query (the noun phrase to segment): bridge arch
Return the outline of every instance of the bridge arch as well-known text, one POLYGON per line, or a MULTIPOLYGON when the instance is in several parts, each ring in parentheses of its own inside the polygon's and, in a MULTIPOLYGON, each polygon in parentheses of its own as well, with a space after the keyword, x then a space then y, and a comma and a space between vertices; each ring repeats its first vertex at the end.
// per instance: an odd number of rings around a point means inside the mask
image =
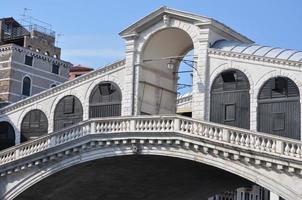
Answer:
POLYGON ((131 146, 119 146, 101 148, 91 151, 82 152, 81 156, 71 157, 58 162, 53 162, 49 165, 43 167, 39 167, 37 171, 22 179, 22 181, 15 187, 3 196, 8 200, 12 199, 33 185, 46 178, 60 171, 84 162, 110 157, 133 155, 150 155, 172 157, 195 161, 203 164, 212 166, 242 177, 263 187, 286 199, 298 199, 293 189, 285 184, 292 177, 289 177, 280 182, 280 176, 274 174, 274 171, 268 171, 249 165, 245 165, 239 162, 235 162, 229 159, 226 160, 219 157, 208 154, 201 154, 183 147, 173 148, 163 148, 158 144, 151 148, 140 148, 139 152, 135 152, 131 146))
POLYGON ((38 137, 48 133, 48 120, 44 112, 39 109, 33 109, 26 113, 22 120, 21 125, 21 142, 24 142, 28 140, 37 138, 38 137))
POLYGON ((222 71, 218 74, 212 82, 210 92, 210 121, 223 124, 249 129, 250 127, 250 84, 249 79, 242 71, 233 68, 229 68, 222 71))
POLYGON ((67 95, 60 99, 58 103, 56 104, 54 112, 54 116, 53 120, 54 122, 53 126, 53 130, 56 131, 67 127, 82 121, 83 119, 83 107, 81 102, 76 96, 72 95, 67 95))
POLYGON ((140 40, 138 49, 138 59, 141 64, 138 81, 138 106, 137 104, 138 113, 143 114, 158 114, 163 113, 167 114, 176 112, 177 85, 178 77, 178 71, 180 63, 188 52, 195 49, 197 45, 193 42, 192 33, 182 28, 170 26, 162 28, 159 28, 154 31, 143 34, 140 40))
POLYGON ((14 146, 16 141, 15 130, 12 124, 8 121, 1 121, 0 124, 0 150, 1 150, 14 146))
POLYGON ((91 92, 89 98, 89 118, 106 117, 115 116, 119 116, 121 115, 121 111, 122 93, 118 85, 113 82, 109 81, 102 81, 95 86, 91 92))

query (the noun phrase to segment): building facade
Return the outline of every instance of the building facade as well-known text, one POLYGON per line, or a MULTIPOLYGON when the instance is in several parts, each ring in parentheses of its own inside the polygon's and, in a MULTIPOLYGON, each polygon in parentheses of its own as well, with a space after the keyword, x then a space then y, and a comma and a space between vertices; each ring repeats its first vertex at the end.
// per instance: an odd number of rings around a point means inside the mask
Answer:
POLYGON ((55 46, 55 33, 50 30, 42 29, 35 25, 34 24, 29 27, 24 27, 12 18, 4 18, 0 20, 0 99, 0 106, 4 106, 21 100, 28 97, 39 93, 50 88, 60 84, 68 80, 68 75, 71 64, 60 59, 61 49, 55 46))

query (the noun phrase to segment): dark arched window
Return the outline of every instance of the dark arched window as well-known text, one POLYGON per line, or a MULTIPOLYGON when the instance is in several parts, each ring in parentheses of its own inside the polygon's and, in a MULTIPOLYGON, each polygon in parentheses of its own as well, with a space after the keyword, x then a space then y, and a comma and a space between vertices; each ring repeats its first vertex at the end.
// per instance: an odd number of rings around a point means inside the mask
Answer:
POLYGON ((110 82, 105 82, 98 84, 92 91, 91 96, 90 94, 89 109, 89 116, 90 118, 103 117, 116 116, 120 116, 121 114, 121 94, 120 90, 118 86, 110 82))
POLYGON ((211 92, 210 116, 210 120, 214 122, 234 126, 249 129, 250 125, 250 97, 249 93, 250 85, 248 79, 244 73, 238 70, 231 69, 223 72, 218 75, 215 79, 212 85, 211 92))
POLYGON ((29 77, 25 77, 23 78, 22 91, 22 95, 25 96, 30 96, 31 88, 31 79, 29 77))
POLYGON ((70 95, 66 96, 60 100, 56 107, 54 115, 54 131, 59 130, 67 127, 77 123, 81 122, 83 118, 83 110, 82 105, 79 99, 74 96, 70 95))
POLYGON ((45 134, 47 134, 48 128, 48 121, 46 115, 41 111, 36 109, 27 113, 23 119, 21 125, 21 142, 24 142, 28 140, 36 138, 45 134))
POLYGON ((6 122, 0 122, 0 150, 2 150, 6 148, 8 148, 15 145, 15 134, 14 129, 10 123, 6 122))
POLYGON ((257 128, 258 131, 264 132, 295 139, 300 139, 300 95, 299 90, 296 84, 290 79, 286 77, 274 77, 265 82, 262 87, 259 93, 258 98, 257 128))

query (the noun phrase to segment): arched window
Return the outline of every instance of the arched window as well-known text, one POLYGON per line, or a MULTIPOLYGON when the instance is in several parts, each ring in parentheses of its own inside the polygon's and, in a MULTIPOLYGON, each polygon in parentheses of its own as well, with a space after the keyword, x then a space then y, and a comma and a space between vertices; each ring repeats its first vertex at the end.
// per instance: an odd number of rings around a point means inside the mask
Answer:
POLYGON ((270 133, 276 135, 287 137, 295 139, 300 139, 300 97, 299 90, 296 84, 290 79, 286 77, 274 77, 265 82, 262 87, 259 93, 258 98, 257 126, 257 130, 263 132, 270 133))
POLYGON ((36 138, 45 134, 47 134, 48 128, 48 121, 46 115, 41 111, 37 109, 36 109, 27 113, 23 119, 21 125, 21 142, 24 142, 28 140, 36 138))
POLYGON ((56 87, 56 84, 52 84, 51 87, 51 88, 56 87))
POLYGON ((8 148, 15 145, 15 134, 14 129, 10 123, 6 122, 0 122, 0 150, 2 150, 6 148, 8 148))
POLYGON ((23 78, 22 91, 22 95, 25 96, 30 96, 31 90, 31 80, 30 78, 26 76, 26 77, 23 78))
POLYGON ((120 90, 117 85, 114 84, 110 82, 105 82, 98 84, 92 91, 91 96, 90 94, 89 109, 89 116, 90 118, 103 117, 116 116, 120 116, 121 114, 121 94, 120 90))
POLYGON ((54 115, 54 131, 59 130, 67 127, 77 123, 81 122, 83 118, 83 110, 82 105, 79 99, 74 96, 70 95, 66 96, 60 100, 56 106, 55 112, 54 115))
POLYGON ((212 85, 211 92, 210 116, 210 120, 214 122, 234 126, 249 129, 250 125, 250 97, 249 93, 250 85, 248 79, 244 73, 238 70, 232 69, 223 72, 216 77, 212 85))

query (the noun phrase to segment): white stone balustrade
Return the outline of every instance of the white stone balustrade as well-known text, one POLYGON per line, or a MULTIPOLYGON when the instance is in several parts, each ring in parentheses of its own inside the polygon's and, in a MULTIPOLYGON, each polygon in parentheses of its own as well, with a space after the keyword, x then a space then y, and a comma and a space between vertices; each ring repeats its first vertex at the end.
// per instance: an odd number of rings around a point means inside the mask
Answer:
POLYGON ((83 137, 87 135, 96 134, 125 133, 134 133, 138 134, 143 133, 177 133, 178 135, 191 136, 202 139, 225 144, 245 150, 249 150, 260 153, 264 153, 291 159, 298 161, 302 161, 301 156, 301 149, 302 142, 297 140, 274 136, 273 135, 246 130, 209 122, 205 122, 179 116, 139 116, 135 117, 125 117, 107 118, 93 119, 85 121, 66 129, 26 142, 22 144, 5 150, 0 153, 0 166, 34 154, 75 140, 83 137))

